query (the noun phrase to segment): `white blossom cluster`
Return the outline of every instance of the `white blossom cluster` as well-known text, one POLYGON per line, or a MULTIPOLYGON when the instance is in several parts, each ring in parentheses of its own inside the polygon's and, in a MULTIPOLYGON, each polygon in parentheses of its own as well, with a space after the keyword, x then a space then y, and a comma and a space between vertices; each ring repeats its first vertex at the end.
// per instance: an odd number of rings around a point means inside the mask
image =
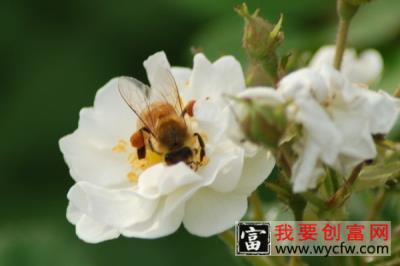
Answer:
POLYGON ((315 187, 323 171, 323 166, 327 165, 346 176, 362 161, 375 158, 377 154, 373 135, 388 133, 395 123, 400 109, 399 101, 383 91, 369 90, 367 86, 379 78, 383 65, 380 55, 374 50, 365 51, 358 58, 353 50, 346 51, 341 73, 331 67, 333 58, 333 47, 325 47, 318 51, 308 67, 289 74, 279 81, 277 88, 258 87, 246 88, 243 71, 238 61, 230 56, 225 56, 212 63, 202 54, 197 54, 194 58, 193 68, 171 67, 164 53, 159 52, 149 57, 144 63, 151 86, 163 83, 163 76, 156 76, 156 70, 161 67, 170 70, 177 84, 183 103, 195 100, 193 116, 190 120, 191 128, 204 136, 207 163, 194 170, 183 162, 167 166, 162 160, 150 158, 143 164, 135 157, 136 151, 129 143, 129 138, 137 129, 137 117, 124 102, 118 92, 118 78, 113 79, 97 92, 93 107, 81 109, 77 131, 60 139, 60 147, 75 183, 68 193, 69 205, 67 211, 67 219, 75 225, 77 235, 85 241, 94 243, 122 236, 144 238, 157 238, 173 233, 183 224, 190 233, 201 236, 210 236, 227 230, 245 215, 247 208, 247 198, 270 174, 276 162, 270 153, 261 148, 254 149, 250 152, 232 136, 232 115, 224 95, 233 95, 263 100, 275 104, 287 103, 286 116, 288 120, 301 126, 301 136, 293 147, 297 157, 292 169, 293 192, 302 192, 315 187))

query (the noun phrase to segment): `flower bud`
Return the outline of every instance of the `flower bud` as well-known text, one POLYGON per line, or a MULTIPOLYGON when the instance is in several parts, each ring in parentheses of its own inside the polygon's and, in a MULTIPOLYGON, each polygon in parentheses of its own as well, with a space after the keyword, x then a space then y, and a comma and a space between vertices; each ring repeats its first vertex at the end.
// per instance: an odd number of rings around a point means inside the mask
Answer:
POLYGON ((245 22, 243 38, 242 43, 243 47, 252 60, 261 62, 264 69, 275 77, 279 63, 279 59, 276 52, 277 47, 284 41, 284 35, 281 30, 283 18, 282 15, 276 25, 274 26, 260 16, 258 8, 253 14, 250 14, 246 4, 243 4, 235 9, 238 14, 244 18, 245 22))
POLYGON ((352 5, 356 5, 354 6, 365 4, 371 1, 372 0, 347 0, 345 1, 352 5))
POLYGON ((400 98, 400 87, 396 89, 394 93, 394 97, 399 98, 400 98))
POLYGON ((287 123, 286 118, 284 105, 269 106, 255 99, 240 99, 244 106, 244 114, 240 122, 242 130, 248 140, 257 144, 260 144, 269 148, 273 149, 277 148, 279 144, 287 123))
POLYGON ((340 19, 346 21, 350 21, 357 11, 360 4, 353 4, 353 2, 360 2, 364 0, 338 0, 337 5, 337 11, 340 19))

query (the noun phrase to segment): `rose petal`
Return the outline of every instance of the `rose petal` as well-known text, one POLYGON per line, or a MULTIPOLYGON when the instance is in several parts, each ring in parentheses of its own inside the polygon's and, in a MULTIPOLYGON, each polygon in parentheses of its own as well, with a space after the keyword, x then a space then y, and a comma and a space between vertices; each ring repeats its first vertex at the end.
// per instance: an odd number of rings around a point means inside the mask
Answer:
POLYGON ((90 141, 78 130, 76 132, 62 138, 59 143, 60 148, 64 156, 64 158, 70 169, 70 174, 75 181, 87 181, 99 185, 113 185, 126 183, 128 181, 126 174, 131 170, 125 154, 119 154, 112 152, 112 147, 100 148, 95 145, 91 145, 90 141))
POLYGON ((217 98, 223 94, 235 94, 244 90, 245 86, 243 72, 239 62, 231 56, 226 56, 222 57, 212 64, 208 60, 203 54, 197 54, 194 59, 194 64, 190 84, 190 96, 194 99, 203 99, 207 97, 213 98, 217 98))
POLYGON ((299 158, 295 163, 292 170, 293 171, 292 176, 291 182, 293 183, 293 192, 298 193, 306 191, 307 189, 314 188, 316 184, 317 179, 321 173, 321 172, 317 166, 317 162, 320 152, 320 148, 308 137, 304 146, 304 151, 299 154, 299 158))
POLYGON ((158 87, 162 87, 162 84, 165 83, 165 79, 164 81, 165 76, 159 74, 160 69, 165 69, 170 70, 170 65, 167 58, 165 52, 161 51, 150 56, 145 60, 143 64, 146 70, 148 79, 150 84, 152 88, 158 87))
POLYGON ((140 176, 138 182, 138 191, 143 197, 150 198, 154 199, 170 193, 179 188, 192 183, 199 182, 203 178, 197 174, 185 164, 181 163, 175 165, 169 166, 161 163, 153 166, 145 170, 140 176))
POLYGON ((226 133, 227 127, 227 117, 228 113, 224 112, 224 108, 226 104, 221 100, 207 99, 202 99, 195 102, 193 110, 193 117, 195 118, 198 128, 201 133, 206 133, 207 137, 207 142, 208 146, 214 146, 218 144, 226 133))
POLYGON ((84 214, 83 213, 79 211, 80 210, 73 205, 74 204, 69 203, 67 208, 66 215, 68 221, 73 224, 77 224, 80 219, 81 219, 84 214))
POLYGON ((76 233, 79 238, 86 242, 91 243, 96 243, 117 238, 121 234, 119 234, 118 230, 114 229, 111 227, 103 225, 86 215, 83 215, 76 225, 76 233))
POLYGON ((89 216, 93 219, 103 224, 118 228, 122 228, 148 219, 152 216, 157 206, 157 201, 143 198, 133 191, 133 187, 128 189, 107 189, 95 186, 87 182, 78 182, 72 187, 68 193, 68 198, 73 205, 83 213, 89 216))
POLYGON ((240 179, 242 173, 244 157, 244 151, 240 146, 235 145, 231 142, 226 141, 223 146, 222 144, 218 147, 219 149, 212 155, 212 159, 204 168, 199 170, 199 174, 201 174, 207 180, 204 185, 210 184, 210 187, 217 191, 224 192, 228 192, 234 190, 240 179), (211 177, 215 176, 215 178, 211 177))
POLYGON ((254 191, 255 191, 260 184, 270 175, 275 165, 275 160, 271 153, 263 149, 259 149, 259 150, 253 157, 245 158, 243 170, 241 177, 236 189, 237 193, 244 194, 248 196, 254 191))
MULTIPOLYGON (((377 80, 380 76, 383 69, 383 61, 382 57, 378 51, 371 49, 364 51, 358 57, 354 49, 346 49, 343 58, 342 62, 341 71, 345 76, 353 82, 360 83, 365 83, 370 84, 377 80)), ((324 65, 333 65, 335 50, 335 46, 324 46, 318 50, 310 62, 310 66, 317 69, 324 65)))
POLYGON ((185 214, 183 222, 186 229, 191 233, 196 235, 205 237, 220 233, 234 226, 236 221, 240 220, 245 214, 247 207, 247 197, 233 193, 220 193, 208 188, 204 188, 196 193, 196 194, 187 201, 185 210, 185 214))
POLYGON ((143 238, 150 239, 162 237, 169 235, 175 232, 179 227, 182 222, 183 217, 184 213, 184 209, 183 205, 179 205, 178 207, 174 208, 172 212, 167 215, 162 211, 165 205, 160 205, 158 210, 155 215, 151 220, 133 225, 127 228, 122 229, 122 234, 127 237, 143 238))
POLYGON ((258 100, 266 104, 271 106, 283 103, 285 101, 281 94, 276 90, 274 88, 266 87, 251 87, 237 94, 238 97, 242 98, 253 99, 258 100))

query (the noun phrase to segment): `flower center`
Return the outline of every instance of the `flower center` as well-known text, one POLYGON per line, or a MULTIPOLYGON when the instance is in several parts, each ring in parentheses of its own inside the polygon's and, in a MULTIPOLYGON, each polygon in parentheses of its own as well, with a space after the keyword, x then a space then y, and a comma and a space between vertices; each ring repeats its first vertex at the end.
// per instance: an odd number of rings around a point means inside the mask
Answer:
MULTIPOLYGON (((152 150, 151 148, 146 146, 146 154, 144 158, 140 159, 138 158, 137 149, 132 147, 128 141, 120 139, 112 149, 114 153, 126 154, 128 162, 130 166, 130 170, 127 174, 128 180, 136 184, 140 175, 140 174, 148 168, 156 164, 161 163, 166 163, 165 159, 168 152, 161 154, 152 150)), ((205 147, 202 147, 201 140, 203 143, 204 144, 207 140, 207 134, 199 134, 201 141, 199 138, 195 135, 185 142, 185 147, 189 148, 192 153, 189 160, 184 162, 196 172, 200 167, 204 166, 208 163, 209 159, 205 154, 205 147)))

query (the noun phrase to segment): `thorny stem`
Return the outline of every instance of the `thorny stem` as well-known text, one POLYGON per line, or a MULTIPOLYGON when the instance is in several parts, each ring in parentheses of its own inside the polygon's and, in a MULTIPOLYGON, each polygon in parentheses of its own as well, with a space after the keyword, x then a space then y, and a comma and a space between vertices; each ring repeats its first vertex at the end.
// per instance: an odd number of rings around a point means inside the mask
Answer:
POLYGON ((356 166, 353 170, 350 176, 344 183, 326 203, 328 208, 331 209, 341 206, 347 199, 348 197, 348 192, 350 191, 351 187, 354 183, 359 175, 364 165, 364 162, 356 166))
POLYGON ((252 209, 253 213, 252 214, 252 219, 256 221, 263 221, 264 219, 264 215, 262 207, 262 202, 258 194, 257 190, 255 191, 254 191, 250 197, 250 202, 252 209))

